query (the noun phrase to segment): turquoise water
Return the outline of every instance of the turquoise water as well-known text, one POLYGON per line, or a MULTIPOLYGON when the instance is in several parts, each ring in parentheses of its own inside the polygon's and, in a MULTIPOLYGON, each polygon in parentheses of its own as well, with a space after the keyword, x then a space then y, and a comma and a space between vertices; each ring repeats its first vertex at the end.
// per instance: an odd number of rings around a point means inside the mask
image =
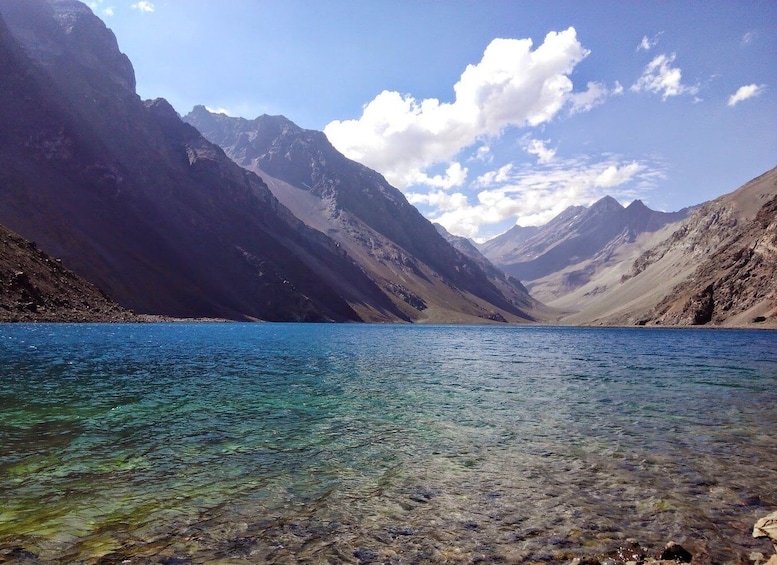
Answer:
POLYGON ((554 561, 615 548, 628 537, 655 548, 672 539, 723 562, 769 546, 749 538, 754 521, 777 508, 777 333, 764 331, 272 324, 132 324, 128 325, 0 325, 0 560, 24 562, 311 563, 449 563, 554 561))

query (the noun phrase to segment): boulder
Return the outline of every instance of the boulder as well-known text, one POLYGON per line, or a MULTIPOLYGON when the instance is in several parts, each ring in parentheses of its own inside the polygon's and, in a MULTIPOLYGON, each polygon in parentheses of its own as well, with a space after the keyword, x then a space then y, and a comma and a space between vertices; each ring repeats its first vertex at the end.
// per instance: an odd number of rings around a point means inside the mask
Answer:
POLYGON ((777 553, 777 512, 774 512, 769 515, 758 520, 755 525, 752 534, 754 538, 758 538, 765 537, 770 539, 777 553))

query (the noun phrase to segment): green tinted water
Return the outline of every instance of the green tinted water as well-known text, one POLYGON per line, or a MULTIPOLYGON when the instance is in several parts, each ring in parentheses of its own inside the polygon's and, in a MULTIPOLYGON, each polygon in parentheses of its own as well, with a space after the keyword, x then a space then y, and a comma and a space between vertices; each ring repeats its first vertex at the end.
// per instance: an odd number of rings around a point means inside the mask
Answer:
POLYGON ((57 562, 139 559, 185 562, 456 562, 553 559, 611 548, 628 536, 659 546, 672 538, 722 557, 745 553, 758 544, 747 536, 754 519, 777 507, 777 440, 770 432, 777 422, 777 334, 768 332, 244 324, 161 324, 153 325, 0 325, 0 554, 11 560, 57 562))

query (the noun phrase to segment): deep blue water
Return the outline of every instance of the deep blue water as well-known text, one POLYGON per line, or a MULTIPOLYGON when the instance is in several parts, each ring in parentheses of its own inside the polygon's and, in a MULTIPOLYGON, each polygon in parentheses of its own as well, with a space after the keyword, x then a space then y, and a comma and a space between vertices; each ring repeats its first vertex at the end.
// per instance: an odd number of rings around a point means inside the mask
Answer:
POLYGON ((96 563, 100 557, 190 561, 351 563, 376 561, 392 563, 555 560, 615 548, 627 537, 658 548, 671 539, 723 561, 767 546, 748 537, 754 520, 777 508, 777 331, 501 327, 175 323, 138 325, 0 325, 0 555, 25 561, 96 563))

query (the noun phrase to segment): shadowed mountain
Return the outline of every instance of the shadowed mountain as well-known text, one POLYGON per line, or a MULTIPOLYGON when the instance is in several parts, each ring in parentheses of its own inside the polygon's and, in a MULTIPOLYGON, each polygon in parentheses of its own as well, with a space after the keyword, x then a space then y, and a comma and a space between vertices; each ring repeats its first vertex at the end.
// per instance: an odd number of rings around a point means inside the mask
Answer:
POLYGON ((23 238, 0 225, 0 322, 30 322, 64 321, 71 322, 82 321, 99 322, 136 321, 138 318, 109 299, 93 285, 62 266, 61 262, 50 257, 37 248, 36 244, 23 238))
POLYGON ((476 262, 453 248, 407 200, 378 173, 344 157, 328 141, 322 132, 301 129, 283 116, 263 116, 250 120, 212 113, 199 106, 183 119, 195 126, 209 140, 220 145, 234 161, 264 178, 275 196, 305 223, 334 239, 388 295, 408 319, 420 321, 466 321, 491 320, 524 321, 533 319, 532 311, 539 307, 520 284, 500 273, 497 280, 476 262))
MULTIPOLYGON (((473 242, 468 238, 452 235, 442 226, 438 224, 433 224, 438 232, 456 249, 474 261, 497 287, 505 293, 515 293, 516 287, 522 293, 528 291, 520 281, 499 269, 481 253, 473 242)), ((556 319, 559 312, 540 303, 534 303, 533 308, 538 319, 546 321, 556 319)))
POLYGON ((398 316, 396 308, 340 247, 331 240, 303 224, 281 205, 258 176, 235 165, 218 147, 205 140, 195 128, 183 122, 165 100, 141 101, 134 91, 135 81, 131 63, 118 49, 114 34, 83 4, 70 0, 0 0, 0 221, 39 246, 103 290, 121 304, 136 311, 184 317, 283 320, 362 320, 352 305, 364 304, 378 316, 398 316))

